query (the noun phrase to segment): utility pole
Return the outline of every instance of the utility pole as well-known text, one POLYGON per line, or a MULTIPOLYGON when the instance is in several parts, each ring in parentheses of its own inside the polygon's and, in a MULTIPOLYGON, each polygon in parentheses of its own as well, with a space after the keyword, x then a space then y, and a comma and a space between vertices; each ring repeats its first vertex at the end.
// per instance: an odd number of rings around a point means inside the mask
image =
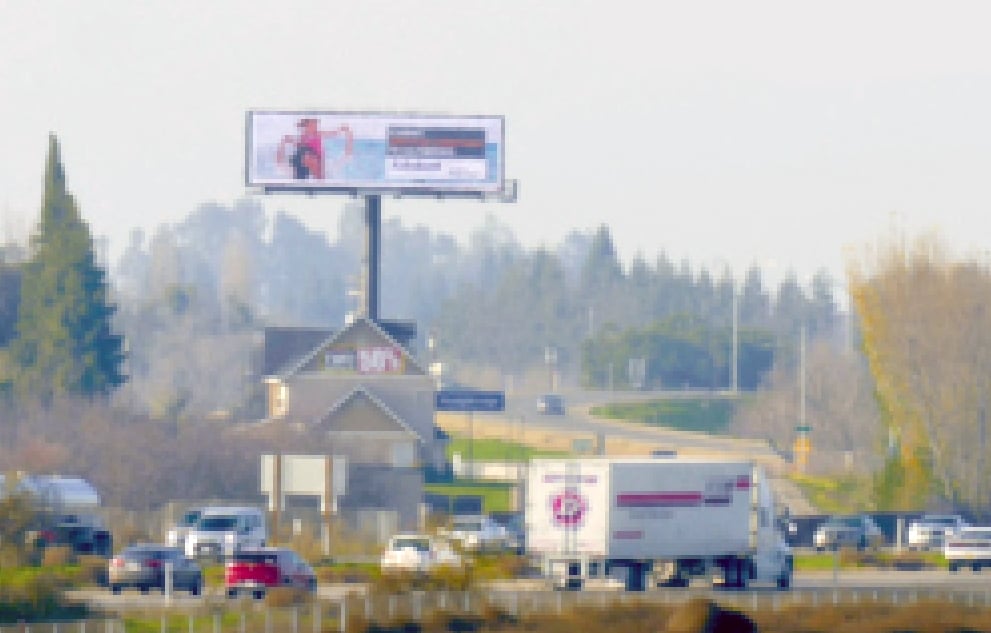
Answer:
POLYGON ((739 354, 738 323, 739 319, 738 312, 738 295, 734 284, 733 290, 732 313, 732 357, 731 380, 731 390, 734 395, 738 393, 738 376, 739 354))

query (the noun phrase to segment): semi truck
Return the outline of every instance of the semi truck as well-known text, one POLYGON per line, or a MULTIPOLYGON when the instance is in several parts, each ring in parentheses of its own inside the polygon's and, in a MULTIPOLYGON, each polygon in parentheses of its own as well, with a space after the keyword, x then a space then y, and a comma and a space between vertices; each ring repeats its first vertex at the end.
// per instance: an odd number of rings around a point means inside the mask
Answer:
POLYGON ((685 586, 696 576, 729 587, 743 588, 752 582, 769 582, 783 589, 791 585, 794 559, 779 526, 772 492, 760 466, 749 461, 725 461, 679 458, 589 458, 535 459, 530 462, 525 494, 525 515, 527 552, 539 558, 544 573, 559 588, 579 589, 591 578, 609 578, 623 582, 628 590, 639 591, 655 584, 685 586))

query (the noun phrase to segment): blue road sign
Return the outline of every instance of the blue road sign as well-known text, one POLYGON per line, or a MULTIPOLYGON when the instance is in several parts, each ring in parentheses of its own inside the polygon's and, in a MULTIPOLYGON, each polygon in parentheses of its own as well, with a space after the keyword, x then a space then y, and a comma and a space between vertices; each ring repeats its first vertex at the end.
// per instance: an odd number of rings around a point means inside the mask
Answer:
POLYGON ((485 412, 497 412, 505 410, 505 393, 500 391, 450 390, 435 391, 435 410, 440 411, 485 412))

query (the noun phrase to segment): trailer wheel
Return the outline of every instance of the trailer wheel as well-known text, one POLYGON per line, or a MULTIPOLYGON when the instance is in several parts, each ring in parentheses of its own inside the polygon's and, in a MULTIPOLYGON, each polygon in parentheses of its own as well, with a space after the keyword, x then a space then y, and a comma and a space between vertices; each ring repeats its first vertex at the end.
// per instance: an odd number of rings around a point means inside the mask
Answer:
POLYGON ((780 576, 777 580, 777 587, 782 590, 790 589, 792 577, 790 573, 786 572, 780 576))

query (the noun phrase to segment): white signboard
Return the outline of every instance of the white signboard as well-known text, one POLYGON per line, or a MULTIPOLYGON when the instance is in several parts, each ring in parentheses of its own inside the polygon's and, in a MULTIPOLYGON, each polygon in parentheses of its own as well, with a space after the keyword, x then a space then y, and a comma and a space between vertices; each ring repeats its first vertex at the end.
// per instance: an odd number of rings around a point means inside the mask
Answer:
POLYGON ((276 189, 311 189, 357 191, 404 191, 428 193, 460 192, 499 193, 504 187, 504 119, 500 116, 466 116, 308 111, 248 111, 246 126, 246 181, 248 185, 276 189))
POLYGON ((357 349, 357 372, 362 373, 398 373, 403 371, 403 359, 401 350, 396 347, 371 347, 357 349))

